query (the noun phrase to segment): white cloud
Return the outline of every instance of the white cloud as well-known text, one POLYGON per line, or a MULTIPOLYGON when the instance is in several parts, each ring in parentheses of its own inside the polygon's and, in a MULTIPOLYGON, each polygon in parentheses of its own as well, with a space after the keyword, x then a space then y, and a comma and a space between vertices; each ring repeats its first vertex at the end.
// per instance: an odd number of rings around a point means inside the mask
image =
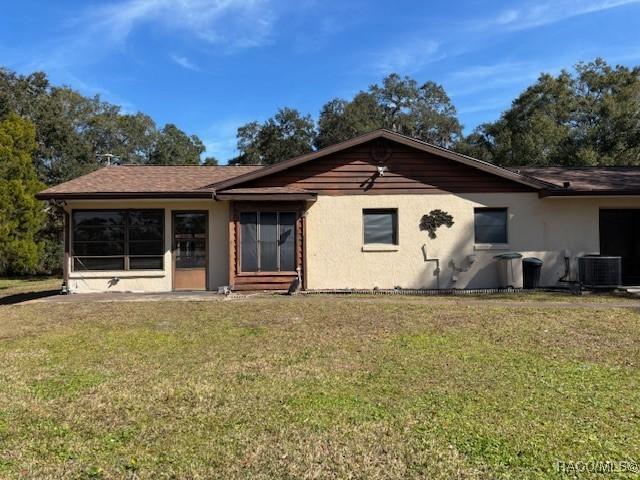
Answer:
POLYGON ((112 3, 88 10, 80 19, 83 23, 90 22, 93 31, 100 31, 104 37, 115 43, 124 42, 135 29, 146 24, 156 24, 165 28, 178 30, 207 42, 241 48, 254 47, 267 42, 275 18, 266 0, 126 0, 116 3, 112 3))
POLYGON ((440 43, 430 40, 414 40, 412 41, 405 41, 402 45, 396 46, 382 50, 375 55, 373 63, 373 68, 380 74, 388 74, 394 72, 402 74, 409 74, 420 70, 428 64, 438 60, 442 59, 446 56, 440 52, 440 43))
POLYGON ((173 62, 186 69, 194 71, 202 71, 199 67, 190 61, 187 57, 179 55, 173 54, 169 56, 173 62))
POLYGON ((511 8, 503 11, 493 17, 476 21, 471 26, 473 30, 484 30, 497 28, 512 31, 523 30, 554 23, 570 18, 620 7, 626 5, 640 3, 640 0, 557 0, 552 2, 532 2, 518 9, 511 8))

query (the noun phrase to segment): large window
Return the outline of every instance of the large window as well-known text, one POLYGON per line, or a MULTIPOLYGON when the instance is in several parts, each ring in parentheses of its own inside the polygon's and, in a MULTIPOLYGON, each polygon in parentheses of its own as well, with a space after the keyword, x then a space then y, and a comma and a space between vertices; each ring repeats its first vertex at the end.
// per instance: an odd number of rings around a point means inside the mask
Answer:
POLYGON ((93 270, 132 270, 163 269, 164 241, 164 210, 155 209, 151 210, 82 210, 73 212, 72 221, 72 244, 73 266, 74 271, 93 270))
POLYGON ((507 231, 507 208, 474 208, 474 222, 475 244, 505 244, 508 242, 507 231))
POLYGON ((385 244, 398 245, 397 224, 397 209, 363 209, 364 244, 385 244))
POLYGON ((240 255, 242 272, 292 272, 296 270, 295 251, 295 228, 296 216, 295 212, 257 212, 241 212, 240 217, 240 255))

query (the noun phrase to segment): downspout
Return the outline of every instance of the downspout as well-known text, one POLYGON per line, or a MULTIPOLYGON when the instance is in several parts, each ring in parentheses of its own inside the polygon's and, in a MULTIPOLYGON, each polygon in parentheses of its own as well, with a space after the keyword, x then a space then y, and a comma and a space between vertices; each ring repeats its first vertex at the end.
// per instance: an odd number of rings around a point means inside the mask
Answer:
POLYGON ((427 250, 426 248, 426 244, 423 244, 421 248, 422 249, 423 257, 425 262, 434 262, 435 264, 435 268, 433 273, 436 275, 437 282, 437 286, 436 284, 438 291, 440 288, 440 272, 439 259, 437 258, 428 258, 427 250))
POLYGON ((571 260, 571 256, 569 250, 565 248, 564 253, 564 273, 558 280, 558 282, 569 283, 577 283, 574 281, 569 279, 571 272, 571 268, 570 264, 571 260))

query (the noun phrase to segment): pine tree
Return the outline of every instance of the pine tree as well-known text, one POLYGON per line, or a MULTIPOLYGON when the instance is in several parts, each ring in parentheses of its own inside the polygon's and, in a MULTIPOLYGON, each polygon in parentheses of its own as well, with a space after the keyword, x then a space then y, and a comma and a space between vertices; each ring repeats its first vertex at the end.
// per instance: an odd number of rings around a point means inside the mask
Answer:
POLYGON ((0 122, 0 272, 4 274, 23 274, 32 273, 37 269, 43 245, 36 238, 44 220, 44 207, 33 196, 44 187, 38 180, 32 157, 36 147, 34 124, 14 114, 10 114, 0 122))

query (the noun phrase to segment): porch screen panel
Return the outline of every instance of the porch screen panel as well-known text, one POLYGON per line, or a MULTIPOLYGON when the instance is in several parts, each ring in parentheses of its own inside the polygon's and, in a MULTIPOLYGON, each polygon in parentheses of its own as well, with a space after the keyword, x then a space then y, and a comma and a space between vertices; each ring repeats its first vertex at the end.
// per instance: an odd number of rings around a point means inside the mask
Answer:
POLYGON ((260 253, 260 271, 278 271, 278 221, 278 214, 274 212, 260 212, 260 229, 259 233, 260 253))
POLYGON ((257 212, 245 212, 240 214, 241 254, 241 270, 247 272, 253 272, 258 270, 258 259, 257 212))
POLYGON ((133 270, 146 269, 159 270, 163 269, 164 240, 164 210, 158 209, 144 210, 84 210, 74 211, 72 215, 72 250, 74 271, 111 270, 133 270))
POLYGON ((291 212, 281 212, 279 220, 279 236, 278 241, 280 248, 280 271, 294 271, 296 267, 295 263, 295 228, 296 214, 291 212))
POLYGON ((129 261, 129 269, 133 270, 152 269, 163 269, 164 239, 164 210, 133 210, 127 212, 128 247, 129 261))
POLYGON ((263 212, 241 212, 240 217, 240 268, 242 272, 291 272, 295 271, 296 262, 295 257, 295 232, 296 212, 283 212, 265 211, 263 212))
POLYGON ((79 211, 73 212, 73 267, 75 271, 90 270, 123 270, 125 265, 125 213, 121 211, 114 211, 104 210, 102 211, 79 211))

